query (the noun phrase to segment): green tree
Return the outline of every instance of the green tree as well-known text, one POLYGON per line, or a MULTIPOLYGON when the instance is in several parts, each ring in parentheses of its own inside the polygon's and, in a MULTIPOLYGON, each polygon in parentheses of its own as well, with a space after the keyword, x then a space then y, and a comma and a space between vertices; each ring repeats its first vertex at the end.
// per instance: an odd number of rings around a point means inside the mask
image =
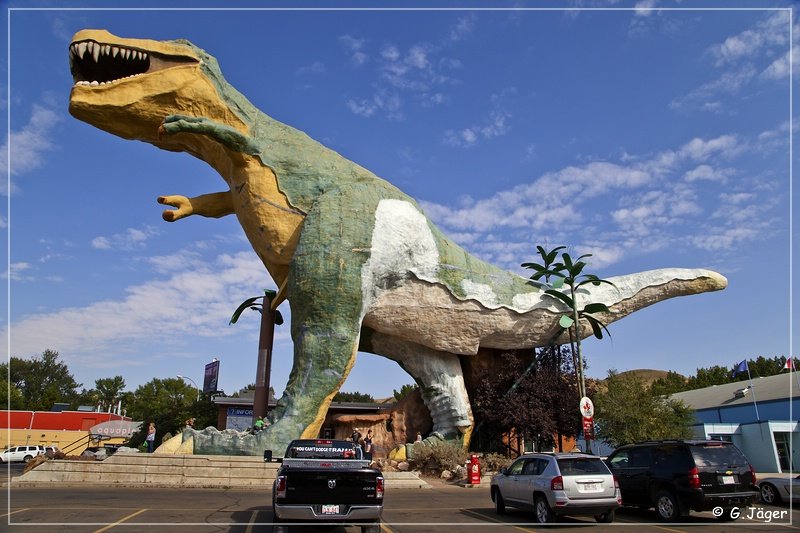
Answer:
POLYGON ((651 384, 650 389, 651 393, 657 396, 664 396, 687 390, 688 384, 687 378, 677 372, 669 371, 665 377, 656 380, 651 384))
POLYGON ((3 376, 0 380, 0 405, 5 406, 12 410, 20 410, 24 409, 24 400, 21 392, 17 386, 9 382, 6 378, 8 374, 8 365, 4 363, 0 365, 0 375, 3 376))
POLYGON ((18 390, 22 398, 22 409, 31 410, 50 410, 54 403, 74 403, 77 397, 77 390, 81 385, 75 381, 66 364, 59 361, 59 355, 57 351, 47 349, 41 355, 34 356, 30 359, 17 358, 12 356, 9 361, 8 372, 11 386, 18 390))
POLYGON ((746 380, 747 374, 739 374, 735 380, 732 376, 732 368, 716 365, 711 367, 698 369, 696 375, 689 378, 688 386, 687 390, 691 390, 729 383, 733 381, 746 380))
POLYGON ((197 392, 194 386, 179 378, 171 378, 161 379, 156 378, 138 387, 133 393, 133 400, 130 404, 127 414, 135 420, 144 422, 141 430, 131 438, 131 446, 137 446, 143 442, 148 423, 151 421, 155 422, 157 431, 156 444, 158 445, 165 434, 169 433, 175 435, 183 429, 188 418, 195 417, 197 404, 196 399, 197 392))
POLYGON ((339 391, 333 397, 332 401, 341 402, 366 403, 375 403, 375 400, 372 395, 358 392, 345 392, 339 391))
POLYGON ((398 390, 393 389, 393 396, 395 401, 399 401, 412 392, 418 389, 420 387, 416 384, 405 384, 398 390))
POLYGON ((671 400, 653 394, 643 379, 630 374, 619 375, 615 370, 609 370, 606 381, 607 389, 595 395, 596 413, 595 418, 598 429, 597 438, 615 446, 646 440, 688 438, 692 435, 690 425, 694 423, 694 411, 679 401, 671 400))
POLYGON ((474 410, 479 423, 495 435, 505 434, 522 437, 527 441, 536 443, 538 449, 551 445, 556 435, 574 437, 580 425, 580 414, 577 408, 579 398, 575 376, 570 357, 562 356, 561 347, 552 348, 548 347, 532 353, 520 350, 500 354, 492 372, 476 387, 475 396, 472 400, 474 410))

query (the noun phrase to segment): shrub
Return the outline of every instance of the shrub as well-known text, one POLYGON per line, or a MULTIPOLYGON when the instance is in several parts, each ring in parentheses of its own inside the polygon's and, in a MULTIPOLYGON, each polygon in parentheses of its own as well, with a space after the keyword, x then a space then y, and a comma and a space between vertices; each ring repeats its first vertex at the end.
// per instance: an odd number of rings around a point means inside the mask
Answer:
POLYGON ((496 453, 490 453, 485 455, 480 459, 482 471, 499 471, 503 467, 508 467, 512 461, 504 455, 496 453))
POLYGON ((468 458, 468 453, 462 449, 461 442, 455 441, 438 441, 430 444, 426 443, 421 443, 413 445, 413 450, 412 457, 409 458, 409 463, 413 469, 423 471, 433 471, 440 472, 444 470, 454 471, 458 466, 463 466, 468 458))

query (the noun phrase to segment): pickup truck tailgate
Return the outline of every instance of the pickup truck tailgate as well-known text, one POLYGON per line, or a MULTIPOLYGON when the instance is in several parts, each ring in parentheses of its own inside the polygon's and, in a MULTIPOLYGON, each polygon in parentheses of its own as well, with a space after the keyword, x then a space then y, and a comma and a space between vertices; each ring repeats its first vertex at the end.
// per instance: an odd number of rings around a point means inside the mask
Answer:
POLYGON ((280 499, 281 504, 292 504, 296 503, 311 504, 375 504, 380 503, 376 496, 377 476, 375 470, 349 469, 311 470, 293 470, 287 471, 286 490, 286 496, 280 499))

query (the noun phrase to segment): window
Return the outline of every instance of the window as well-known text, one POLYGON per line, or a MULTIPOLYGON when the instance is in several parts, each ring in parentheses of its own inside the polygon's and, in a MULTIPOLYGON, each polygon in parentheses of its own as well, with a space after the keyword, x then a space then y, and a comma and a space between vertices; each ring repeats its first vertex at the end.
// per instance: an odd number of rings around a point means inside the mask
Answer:
POLYGON ((562 475, 605 474, 610 473, 604 463, 598 458, 570 458, 568 459, 558 459, 557 462, 562 475))
POLYGON ((643 448, 634 448, 630 450, 630 467, 648 467, 651 462, 650 458, 651 454, 649 448, 643 448))
POLYGON ((630 466, 630 454, 629 450, 622 450, 614 456, 611 460, 611 464, 612 468, 624 468, 630 466))
POLYGON ((508 473, 511 475, 517 475, 521 473, 524 465, 525 464, 525 460, 518 460, 514 463, 513 463, 509 469, 508 473))

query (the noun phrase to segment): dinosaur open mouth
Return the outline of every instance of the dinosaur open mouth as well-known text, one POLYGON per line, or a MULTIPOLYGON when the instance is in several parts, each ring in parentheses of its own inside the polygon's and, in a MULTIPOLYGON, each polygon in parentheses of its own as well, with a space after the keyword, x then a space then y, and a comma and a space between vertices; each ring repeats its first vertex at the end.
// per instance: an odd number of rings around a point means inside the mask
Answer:
POLYGON ((69 48, 70 58, 70 69, 75 85, 104 85, 112 82, 171 67, 198 61, 187 57, 168 57, 123 46, 105 44, 90 40, 85 40, 72 43, 69 48))

